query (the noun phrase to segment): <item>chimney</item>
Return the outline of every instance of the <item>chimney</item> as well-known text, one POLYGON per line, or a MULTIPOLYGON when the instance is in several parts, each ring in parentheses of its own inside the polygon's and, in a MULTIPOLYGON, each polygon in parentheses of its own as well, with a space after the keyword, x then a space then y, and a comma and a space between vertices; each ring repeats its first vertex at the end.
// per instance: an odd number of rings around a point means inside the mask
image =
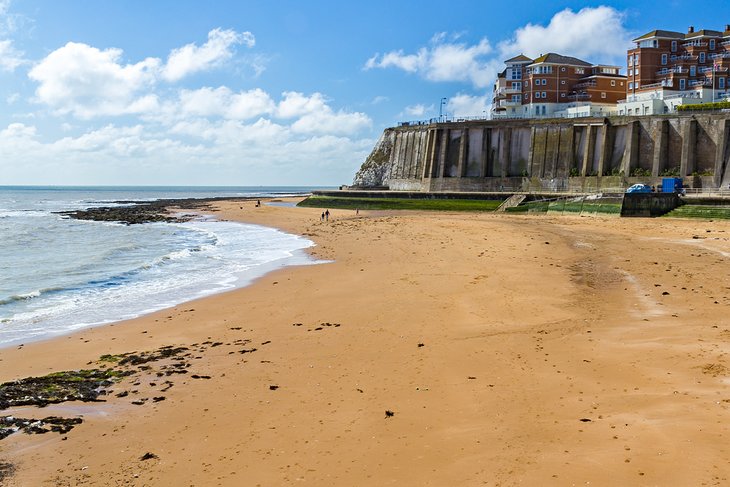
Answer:
POLYGON ((688 33, 694 33, 694 26, 689 26, 688 31, 688 33))
POLYGON ((730 24, 726 24, 725 29, 726 32, 730 31, 730 24))

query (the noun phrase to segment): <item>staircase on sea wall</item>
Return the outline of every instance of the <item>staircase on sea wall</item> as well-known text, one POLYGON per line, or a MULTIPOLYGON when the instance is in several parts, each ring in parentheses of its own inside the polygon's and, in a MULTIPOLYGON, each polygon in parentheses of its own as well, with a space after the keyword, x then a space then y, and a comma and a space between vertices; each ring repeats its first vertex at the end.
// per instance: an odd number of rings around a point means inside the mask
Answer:
POLYGON ((665 217, 682 218, 718 219, 730 219, 730 206, 704 205, 687 204, 682 206, 681 206, 664 215, 665 217))
POLYGON ((525 199, 527 195, 521 194, 514 194, 506 199, 494 212, 505 212, 508 208, 512 208, 517 206, 521 204, 525 199))

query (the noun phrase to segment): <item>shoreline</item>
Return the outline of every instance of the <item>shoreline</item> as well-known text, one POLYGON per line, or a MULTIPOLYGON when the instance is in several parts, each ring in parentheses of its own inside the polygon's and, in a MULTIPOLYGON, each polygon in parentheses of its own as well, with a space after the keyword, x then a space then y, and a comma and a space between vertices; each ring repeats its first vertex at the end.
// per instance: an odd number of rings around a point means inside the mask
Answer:
POLYGON ((240 210, 238 204, 222 202, 216 217, 270 226, 311 239, 314 258, 334 260, 331 265, 288 267, 265 275, 251 285, 184 304, 129 321, 105 325, 69 336, 2 351, 0 381, 83 367, 104 355, 182 346, 190 350, 188 374, 172 376, 164 401, 152 403, 162 387, 153 370, 135 377, 136 385, 120 382, 105 407, 120 407, 120 414, 90 417, 66 435, 12 435, 0 443, 0 460, 17 466, 7 485, 38 484, 49 481, 105 485, 110 482, 208 485, 213 478, 221 485, 286 485, 306 481, 317 484, 376 485, 393 482, 409 485, 554 484, 589 481, 595 485, 717 482, 730 474, 724 462, 730 392, 724 354, 730 351, 730 321, 721 310, 730 298, 721 290, 727 284, 730 224, 723 222, 636 220, 448 214, 333 211, 332 222, 318 222, 320 210, 269 206, 240 210), (151 398, 142 405, 129 405, 132 398, 151 398), (158 458, 141 459, 148 451, 158 458))

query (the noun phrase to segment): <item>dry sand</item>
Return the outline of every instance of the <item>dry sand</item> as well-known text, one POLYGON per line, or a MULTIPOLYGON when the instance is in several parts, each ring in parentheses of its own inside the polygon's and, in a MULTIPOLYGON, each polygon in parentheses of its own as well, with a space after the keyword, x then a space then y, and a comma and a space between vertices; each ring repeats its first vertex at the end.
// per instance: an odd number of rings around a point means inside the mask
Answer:
POLYGON ((135 320, 89 330, 70 336, 1 351, 0 381, 86 367, 103 354, 150 350, 167 345, 191 347, 189 374, 169 377, 174 386, 161 393, 162 381, 152 373, 114 386, 114 391, 138 391, 123 398, 109 397, 106 403, 67 404, 31 414, 83 414, 84 422, 66 435, 13 435, 0 443, 0 460, 17 465, 8 486, 53 485, 224 486, 327 485, 491 486, 526 485, 728 485, 730 481, 730 307, 730 224, 725 222, 427 213, 390 213, 334 211, 330 222, 319 222, 319 210, 222 203, 219 218, 266 224, 307 236, 317 243, 311 254, 334 263, 289 268, 266 275, 250 287, 185 304, 135 320), (158 458, 140 460, 147 451, 158 458))

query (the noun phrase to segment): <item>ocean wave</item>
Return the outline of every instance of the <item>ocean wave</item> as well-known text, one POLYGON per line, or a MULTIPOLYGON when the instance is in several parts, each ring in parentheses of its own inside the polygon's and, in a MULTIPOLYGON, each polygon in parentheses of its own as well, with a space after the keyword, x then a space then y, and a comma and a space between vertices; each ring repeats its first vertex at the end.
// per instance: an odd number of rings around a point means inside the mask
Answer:
POLYGON ((32 299, 38 298, 42 296, 67 290, 63 288, 53 287, 55 288, 49 288, 38 290, 31 291, 29 292, 10 296, 6 298, 0 298, 0 306, 6 305, 17 302, 22 301, 28 301, 32 299))

